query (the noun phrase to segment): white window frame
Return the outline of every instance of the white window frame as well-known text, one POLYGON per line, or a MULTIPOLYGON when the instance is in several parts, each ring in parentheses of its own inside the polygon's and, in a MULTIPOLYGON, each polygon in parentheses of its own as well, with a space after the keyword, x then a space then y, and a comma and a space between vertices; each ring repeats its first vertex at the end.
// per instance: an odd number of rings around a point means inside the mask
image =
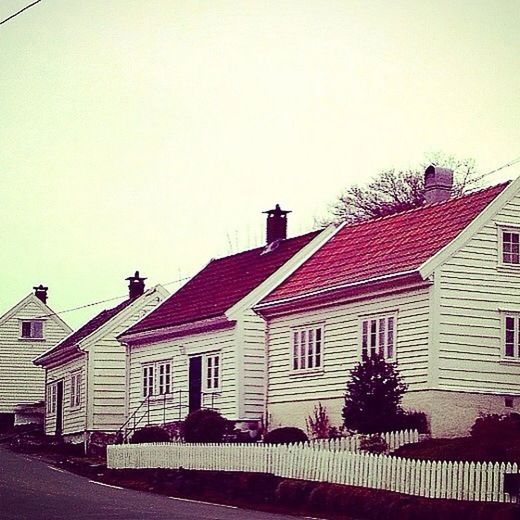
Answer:
POLYGON ((503 311, 502 314, 501 353, 501 359, 512 362, 520 362, 520 312, 508 311, 503 311), (508 347, 507 329, 508 319, 513 319, 513 330, 512 347, 513 351, 512 355, 507 355, 508 347))
POLYGON ((511 224, 503 223, 497 223, 498 239, 498 265, 505 268, 512 269, 516 270, 516 269, 520 270, 520 226, 516 226, 511 224), (510 233, 518 235, 519 239, 519 252, 518 263, 508 262, 504 261, 504 233, 510 233))
POLYGON ((150 397, 151 398, 156 397, 171 396, 173 392, 172 385, 173 365, 171 360, 161 360, 156 362, 143 363, 141 366, 141 396, 144 398, 150 397))
POLYGON ((358 344, 359 354, 359 358, 363 359, 365 352, 369 357, 374 353, 383 351, 383 357, 385 361, 392 362, 396 361, 397 327, 397 312, 393 311, 369 315, 359 316, 359 339, 358 344), (391 322, 393 327, 388 327, 391 322), (365 349, 365 339, 367 344, 365 349), (390 329, 392 333, 390 336, 390 329))
POLYGON ((56 413, 57 403, 57 383, 51 383, 47 385, 47 391, 46 408, 47 414, 52 415, 56 413))
POLYGON ((69 404, 71 409, 78 409, 81 405, 81 385, 82 379, 81 374, 82 376, 81 370, 77 370, 70 373, 70 400, 69 404))
POLYGON ((291 328, 290 332, 291 336, 290 341, 290 369, 291 373, 309 373, 323 370, 324 338, 324 327, 323 323, 312 323, 291 328))
POLYGON ((221 376, 222 358, 220 352, 211 352, 203 355, 203 362, 202 366, 203 372, 202 376, 203 381, 202 388, 205 393, 218 392, 220 391, 221 381, 221 376))
POLYGON ((45 341, 45 320, 41 319, 20 319, 20 323, 19 338, 20 340, 29 341, 45 341), (30 336, 24 336, 23 333, 24 324, 30 324, 30 336), (41 327, 41 335, 38 336, 34 335, 34 328, 33 330, 35 324, 39 324, 41 327))

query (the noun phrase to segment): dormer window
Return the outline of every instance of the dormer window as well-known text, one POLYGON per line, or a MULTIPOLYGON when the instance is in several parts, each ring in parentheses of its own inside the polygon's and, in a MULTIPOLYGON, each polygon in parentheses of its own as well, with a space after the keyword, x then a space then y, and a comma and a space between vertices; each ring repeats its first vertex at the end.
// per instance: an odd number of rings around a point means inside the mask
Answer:
POLYGON ((520 230, 501 229, 502 237, 502 263, 509 265, 520 265, 520 230))
POLYGON ((21 320, 21 326, 20 339, 44 339, 43 330, 43 320, 21 320))

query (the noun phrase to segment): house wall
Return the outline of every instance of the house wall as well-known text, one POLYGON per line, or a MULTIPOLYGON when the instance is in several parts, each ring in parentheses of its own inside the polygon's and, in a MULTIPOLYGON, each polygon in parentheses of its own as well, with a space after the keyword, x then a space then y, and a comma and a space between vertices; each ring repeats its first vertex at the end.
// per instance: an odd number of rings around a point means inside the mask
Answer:
POLYGON ((125 349, 116 338, 120 334, 158 305, 158 303, 165 298, 155 291, 146 293, 128 307, 111 322, 107 323, 107 330, 87 349, 89 353, 90 377, 90 395, 87 428, 90 431, 116 432, 125 421, 126 378, 126 353, 125 349))
POLYGON ((499 237, 497 222, 507 223, 520 226, 520 197, 516 196, 463 247, 444 263, 433 275, 438 278, 439 292, 439 330, 436 347, 438 351, 438 369, 436 373, 436 388, 493 394, 502 396, 516 395, 520 401, 520 358, 504 360, 502 354, 502 321, 501 310, 520 311, 520 268, 499 267, 499 237))
POLYGON ((393 294, 384 295, 270 319, 268 326, 269 360, 268 365, 268 421, 271 426, 284 425, 305 426, 305 419, 319 401, 327 405, 332 424, 341 425, 341 405, 349 372, 360 359, 359 320, 361 316, 396 311, 396 357, 398 368, 412 391, 426 388, 428 380, 428 357, 430 288, 426 287, 393 294), (323 367, 321 371, 305 374, 291 373, 291 327, 323 323, 323 367))
POLYGON ((265 321, 250 310, 244 313, 244 317, 237 326, 241 327, 241 340, 237 345, 237 358, 238 366, 237 371, 240 383, 240 403, 239 418, 246 421, 261 420, 264 413, 265 387, 266 383, 265 328, 265 321))
MULTIPOLYGON (((236 364, 235 354, 236 336, 235 327, 224 330, 193 335, 165 342, 128 347, 129 386, 128 403, 128 413, 129 417, 138 409, 144 399, 142 392, 142 368, 143 364, 160 361, 172 360, 172 395, 165 400, 161 396, 150 400, 150 410, 149 423, 160 423, 184 419, 188 412, 188 362, 190 356, 203 354, 212 352, 221 354, 221 377, 220 381, 221 387, 219 394, 214 396, 213 401, 210 396, 206 396, 202 406, 217 408, 226 418, 236 420, 238 415, 236 364), (185 354, 180 354, 180 348, 185 349, 185 354)), ((140 425, 148 424, 147 405, 135 417, 142 418, 140 425)))
POLYGON ((34 340, 21 339, 20 318, 27 319, 38 317, 46 313, 36 302, 28 301, 17 313, 5 321, 0 327, 0 413, 13 413, 15 405, 21 403, 31 403, 44 400, 45 396, 44 391, 45 379, 44 370, 31 363, 34 358, 46 351, 63 339, 69 332, 52 319, 46 319, 44 326, 44 340, 34 340))
MULTIPOLYGON (((81 355, 80 357, 56 367, 47 369, 47 387, 61 380, 63 381, 63 421, 62 434, 67 435, 84 432, 86 424, 86 407, 87 401, 86 397, 87 359, 85 355, 81 355), (71 397, 71 373, 80 370, 81 372, 81 391, 80 406, 77 408, 71 408, 70 395, 71 397)), ((45 433, 53 436, 56 432, 56 413, 49 413, 47 406, 48 393, 46 394, 45 433)))

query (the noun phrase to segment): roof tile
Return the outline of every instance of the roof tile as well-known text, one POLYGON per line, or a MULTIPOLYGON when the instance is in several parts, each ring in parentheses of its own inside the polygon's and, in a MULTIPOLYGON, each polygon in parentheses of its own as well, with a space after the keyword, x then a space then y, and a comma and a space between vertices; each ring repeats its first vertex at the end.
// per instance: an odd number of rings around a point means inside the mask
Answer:
POLYGON ((260 247, 222 258, 213 260, 188 282, 153 311, 129 329, 124 335, 194 322, 224 315, 226 311, 257 287, 315 237, 320 231, 315 231, 310 233, 281 241, 277 247, 268 253, 262 254, 266 247, 260 247))
POLYGON ((428 205, 401 213, 345 226, 341 229, 305 263, 264 299, 262 303, 300 296, 317 290, 330 288, 342 284, 358 282, 378 277, 416 269, 451 241, 496 197, 501 193, 508 183, 504 183, 442 202, 428 205))

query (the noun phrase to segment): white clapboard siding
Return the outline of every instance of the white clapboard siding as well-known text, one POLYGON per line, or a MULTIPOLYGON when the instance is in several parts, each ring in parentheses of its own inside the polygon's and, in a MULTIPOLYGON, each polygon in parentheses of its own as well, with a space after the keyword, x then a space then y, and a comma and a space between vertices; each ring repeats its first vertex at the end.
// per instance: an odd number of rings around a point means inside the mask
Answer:
POLYGON ((251 310, 245 312, 240 324, 241 328, 241 340, 239 339, 237 343, 237 358, 241 360, 243 377, 240 382, 240 393, 242 397, 240 401, 239 419, 258 420, 262 417, 264 410, 265 378, 265 322, 251 310))
POLYGON ((45 374, 44 370, 33 364, 32 360, 52 347, 69 334, 70 330, 65 324, 50 317, 44 320, 44 340, 32 340, 20 339, 21 333, 20 319, 29 319, 52 313, 51 309, 39 302, 35 302, 36 297, 30 295, 17 311, 0 325, 0 413, 12 413, 16 405, 20 403, 32 403, 44 400, 45 374))
POLYGON ((496 223, 506 223, 520 227, 520 197, 515 196, 504 208, 436 271, 435 276, 440 278, 438 354, 439 358, 438 381, 439 388, 486 391, 492 393, 520 393, 520 365, 500 363, 502 354, 501 335, 501 310, 520 311, 520 274, 518 270, 499 267, 499 228, 496 223))
MULTIPOLYGON (((85 354, 73 360, 47 370, 47 386, 51 385, 59 381, 63 381, 63 412, 62 434, 67 435, 83 432, 86 427, 86 370, 87 360, 85 354), (81 384, 80 407, 71 407, 71 373, 81 372, 81 384)), ((45 433, 53 436, 56 432, 56 412, 48 413, 46 409, 45 418, 45 433)))
POLYGON ((234 328, 224 330, 186 336, 180 339, 139 346, 134 346, 129 349, 129 357, 128 380, 129 384, 128 397, 128 417, 132 416, 141 405, 143 401, 142 388, 142 368, 145 364, 161 361, 172 361, 172 396, 166 400, 166 405, 163 398, 152 399, 146 404, 146 408, 150 407, 150 415, 143 418, 144 423, 160 423, 184 419, 188 412, 188 360, 190 355, 199 355, 212 352, 221 354, 221 388, 219 394, 212 399, 208 395, 202 405, 216 408, 228 419, 237 419, 237 384, 235 360, 235 352, 236 336, 234 328))
POLYGON ((125 421, 126 377, 126 351, 117 339, 117 336, 154 308, 164 297, 157 291, 151 291, 146 293, 124 310, 116 321, 116 325, 112 326, 108 322, 106 334, 101 335, 93 344, 88 347, 91 385, 89 392, 91 407, 88 424, 88 430, 111 432, 118 430, 125 421))
POLYGON ((116 445, 107 446, 107 466, 112 469, 143 468, 180 468, 197 470, 238 471, 269 473, 282 477, 380 489, 429 498, 495 502, 515 502, 515 498, 504 492, 503 483, 505 473, 518 473, 518 464, 430 461, 414 460, 385 455, 378 455, 346 450, 332 450, 318 444, 283 445, 235 444, 202 444, 158 443, 156 444, 116 445))
POLYGON ((359 320, 360 316, 397 311, 396 332, 396 352, 399 371, 403 375, 411 390, 423 388, 427 381, 429 318, 429 288, 423 288, 397 294, 376 297, 350 303, 340 304, 324 308, 281 317, 274 317, 269 324, 268 404, 290 403, 297 401, 315 401, 330 398, 339 398, 343 396, 348 373, 360 359, 359 332, 359 320), (291 373, 291 327, 323 323, 323 371, 300 375, 291 373))

